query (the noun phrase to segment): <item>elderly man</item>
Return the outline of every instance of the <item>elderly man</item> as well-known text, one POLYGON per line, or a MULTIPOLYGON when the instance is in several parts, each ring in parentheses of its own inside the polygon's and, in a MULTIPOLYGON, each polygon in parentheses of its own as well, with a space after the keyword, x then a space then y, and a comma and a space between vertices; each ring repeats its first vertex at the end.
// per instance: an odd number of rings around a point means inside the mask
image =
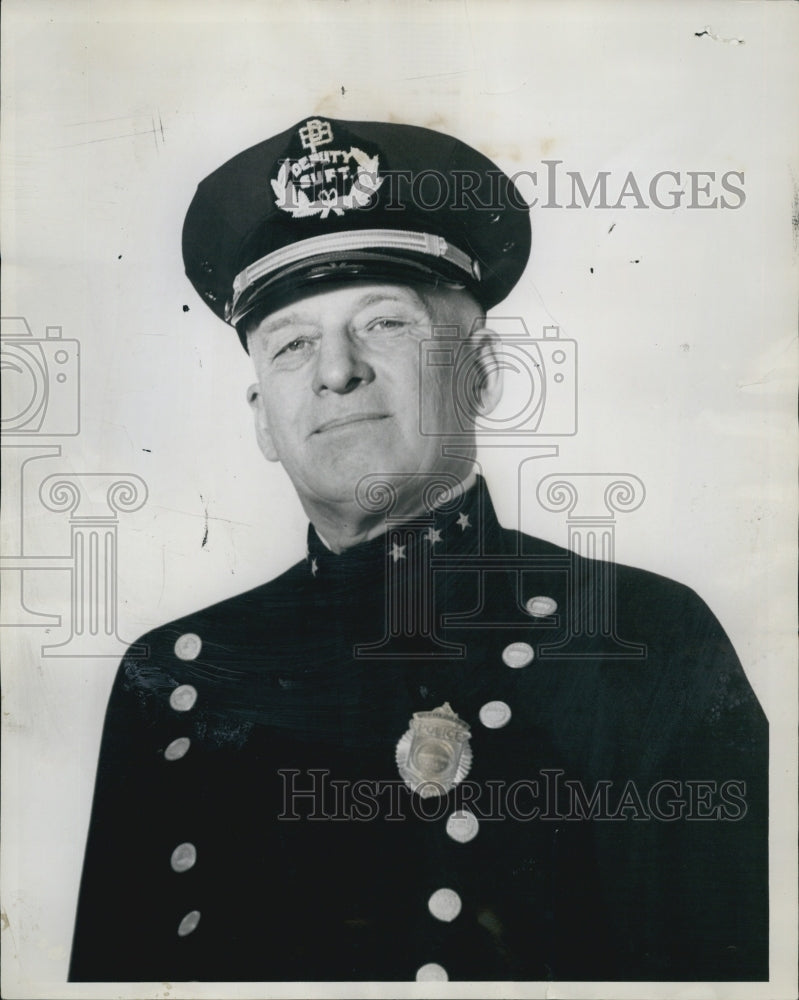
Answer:
POLYGON ((511 181, 485 157, 452 137, 409 126, 310 119, 234 158, 201 183, 185 221, 186 272, 204 300, 235 329, 254 363, 256 380, 247 392, 262 453, 285 467, 309 518, 307 558, 270 583, 152 631, 140 640, 148 655, 123 659, 107 711, 69 975, 72 980, 255 981, 637 979, 767 979, 767 732, 764 718, 727 638, 707 607, 688 588, 640 570, 599 565, 500 526, 475 463, 475 421, 492 411, 502 392, 496 340, 484 313, 504 298, 524 271, 531 243, 528 211, 511 181), (575 630, 575 623, 615 597, 613 626, 642 653, 631 660, 595 629, 575 630))

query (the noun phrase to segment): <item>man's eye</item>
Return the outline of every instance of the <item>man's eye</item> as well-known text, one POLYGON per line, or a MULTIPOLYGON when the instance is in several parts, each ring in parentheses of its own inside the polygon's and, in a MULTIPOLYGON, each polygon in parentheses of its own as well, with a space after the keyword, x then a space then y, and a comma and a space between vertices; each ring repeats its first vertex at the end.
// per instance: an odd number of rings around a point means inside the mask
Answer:
POLYGON ((306 347, 309 342, 308 338, 296 338, 283 346, 275 353, 274 357, 276 358, 284 355, 301 352, 306 347))
POLYGON ((403 319, 387 317, 382 317, 372 321, 367 324, 366 330, 375 331, 399 329, 407 325, 407 321, 403 319))

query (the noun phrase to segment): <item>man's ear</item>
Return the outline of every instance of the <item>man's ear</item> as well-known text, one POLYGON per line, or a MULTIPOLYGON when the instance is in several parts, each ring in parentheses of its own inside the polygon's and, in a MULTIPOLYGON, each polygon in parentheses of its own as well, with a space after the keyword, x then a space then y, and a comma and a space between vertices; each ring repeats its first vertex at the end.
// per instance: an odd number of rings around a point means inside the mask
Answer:
POLYGON ((279 460, 270 431, 262 394, 259 384, 255 383, 250 386, 247 391, 247 400, 253 412, 257 442, 264 456, 270 461, 275 462, 279 460))
POLYGON ((499 357, 500 337, 493 331, 483 326, 474 330, 471 335, 471 346, 476 350, 473 356, 478 368, 473 383, 473 399, 476 411, 475 416, 485 416, 491 413, 499 403, 502 394, 503 376, 502 366, 499 357))

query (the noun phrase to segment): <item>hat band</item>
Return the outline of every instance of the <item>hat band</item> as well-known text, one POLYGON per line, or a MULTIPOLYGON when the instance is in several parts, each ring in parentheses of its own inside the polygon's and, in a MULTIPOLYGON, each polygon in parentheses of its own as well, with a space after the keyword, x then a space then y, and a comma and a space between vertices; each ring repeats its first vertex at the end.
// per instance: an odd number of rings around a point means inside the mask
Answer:
POLYGON ((305 239, 273 252, 254 262, 238 274, 234 280, 232 311, 241 295, 257 281, 283 268, 320 254, 340 253, 377 248, 404 251, 442 259, 464 271, 470 278, 480 280, 479 263, 441 237, 429 234, 388 229, 378 230, 361 230, 327 234, 305 239))

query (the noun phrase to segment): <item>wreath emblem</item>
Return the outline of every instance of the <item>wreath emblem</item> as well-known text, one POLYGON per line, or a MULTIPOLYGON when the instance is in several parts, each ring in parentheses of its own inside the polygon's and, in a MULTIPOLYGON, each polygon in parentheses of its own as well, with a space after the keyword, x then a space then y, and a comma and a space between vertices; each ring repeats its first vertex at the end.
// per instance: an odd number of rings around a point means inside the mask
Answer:
POLYGON ((271 185, 275 195, 277 206, 297 218, 301 218, 319 215, 321 219, 327 218, 331 212, 340 216, 347 210, 366 206, 383 182, 383 178, 378 176, 379 156, 372 157, 356 147, 351 147, 348 155, 357 165, 357 172, 347 193, 342 195, 337 192, 323 191, 313 200, 300 188, 295 185, 290 174, 290 161, 284 161, 276 178, 271 180, 271 185))

